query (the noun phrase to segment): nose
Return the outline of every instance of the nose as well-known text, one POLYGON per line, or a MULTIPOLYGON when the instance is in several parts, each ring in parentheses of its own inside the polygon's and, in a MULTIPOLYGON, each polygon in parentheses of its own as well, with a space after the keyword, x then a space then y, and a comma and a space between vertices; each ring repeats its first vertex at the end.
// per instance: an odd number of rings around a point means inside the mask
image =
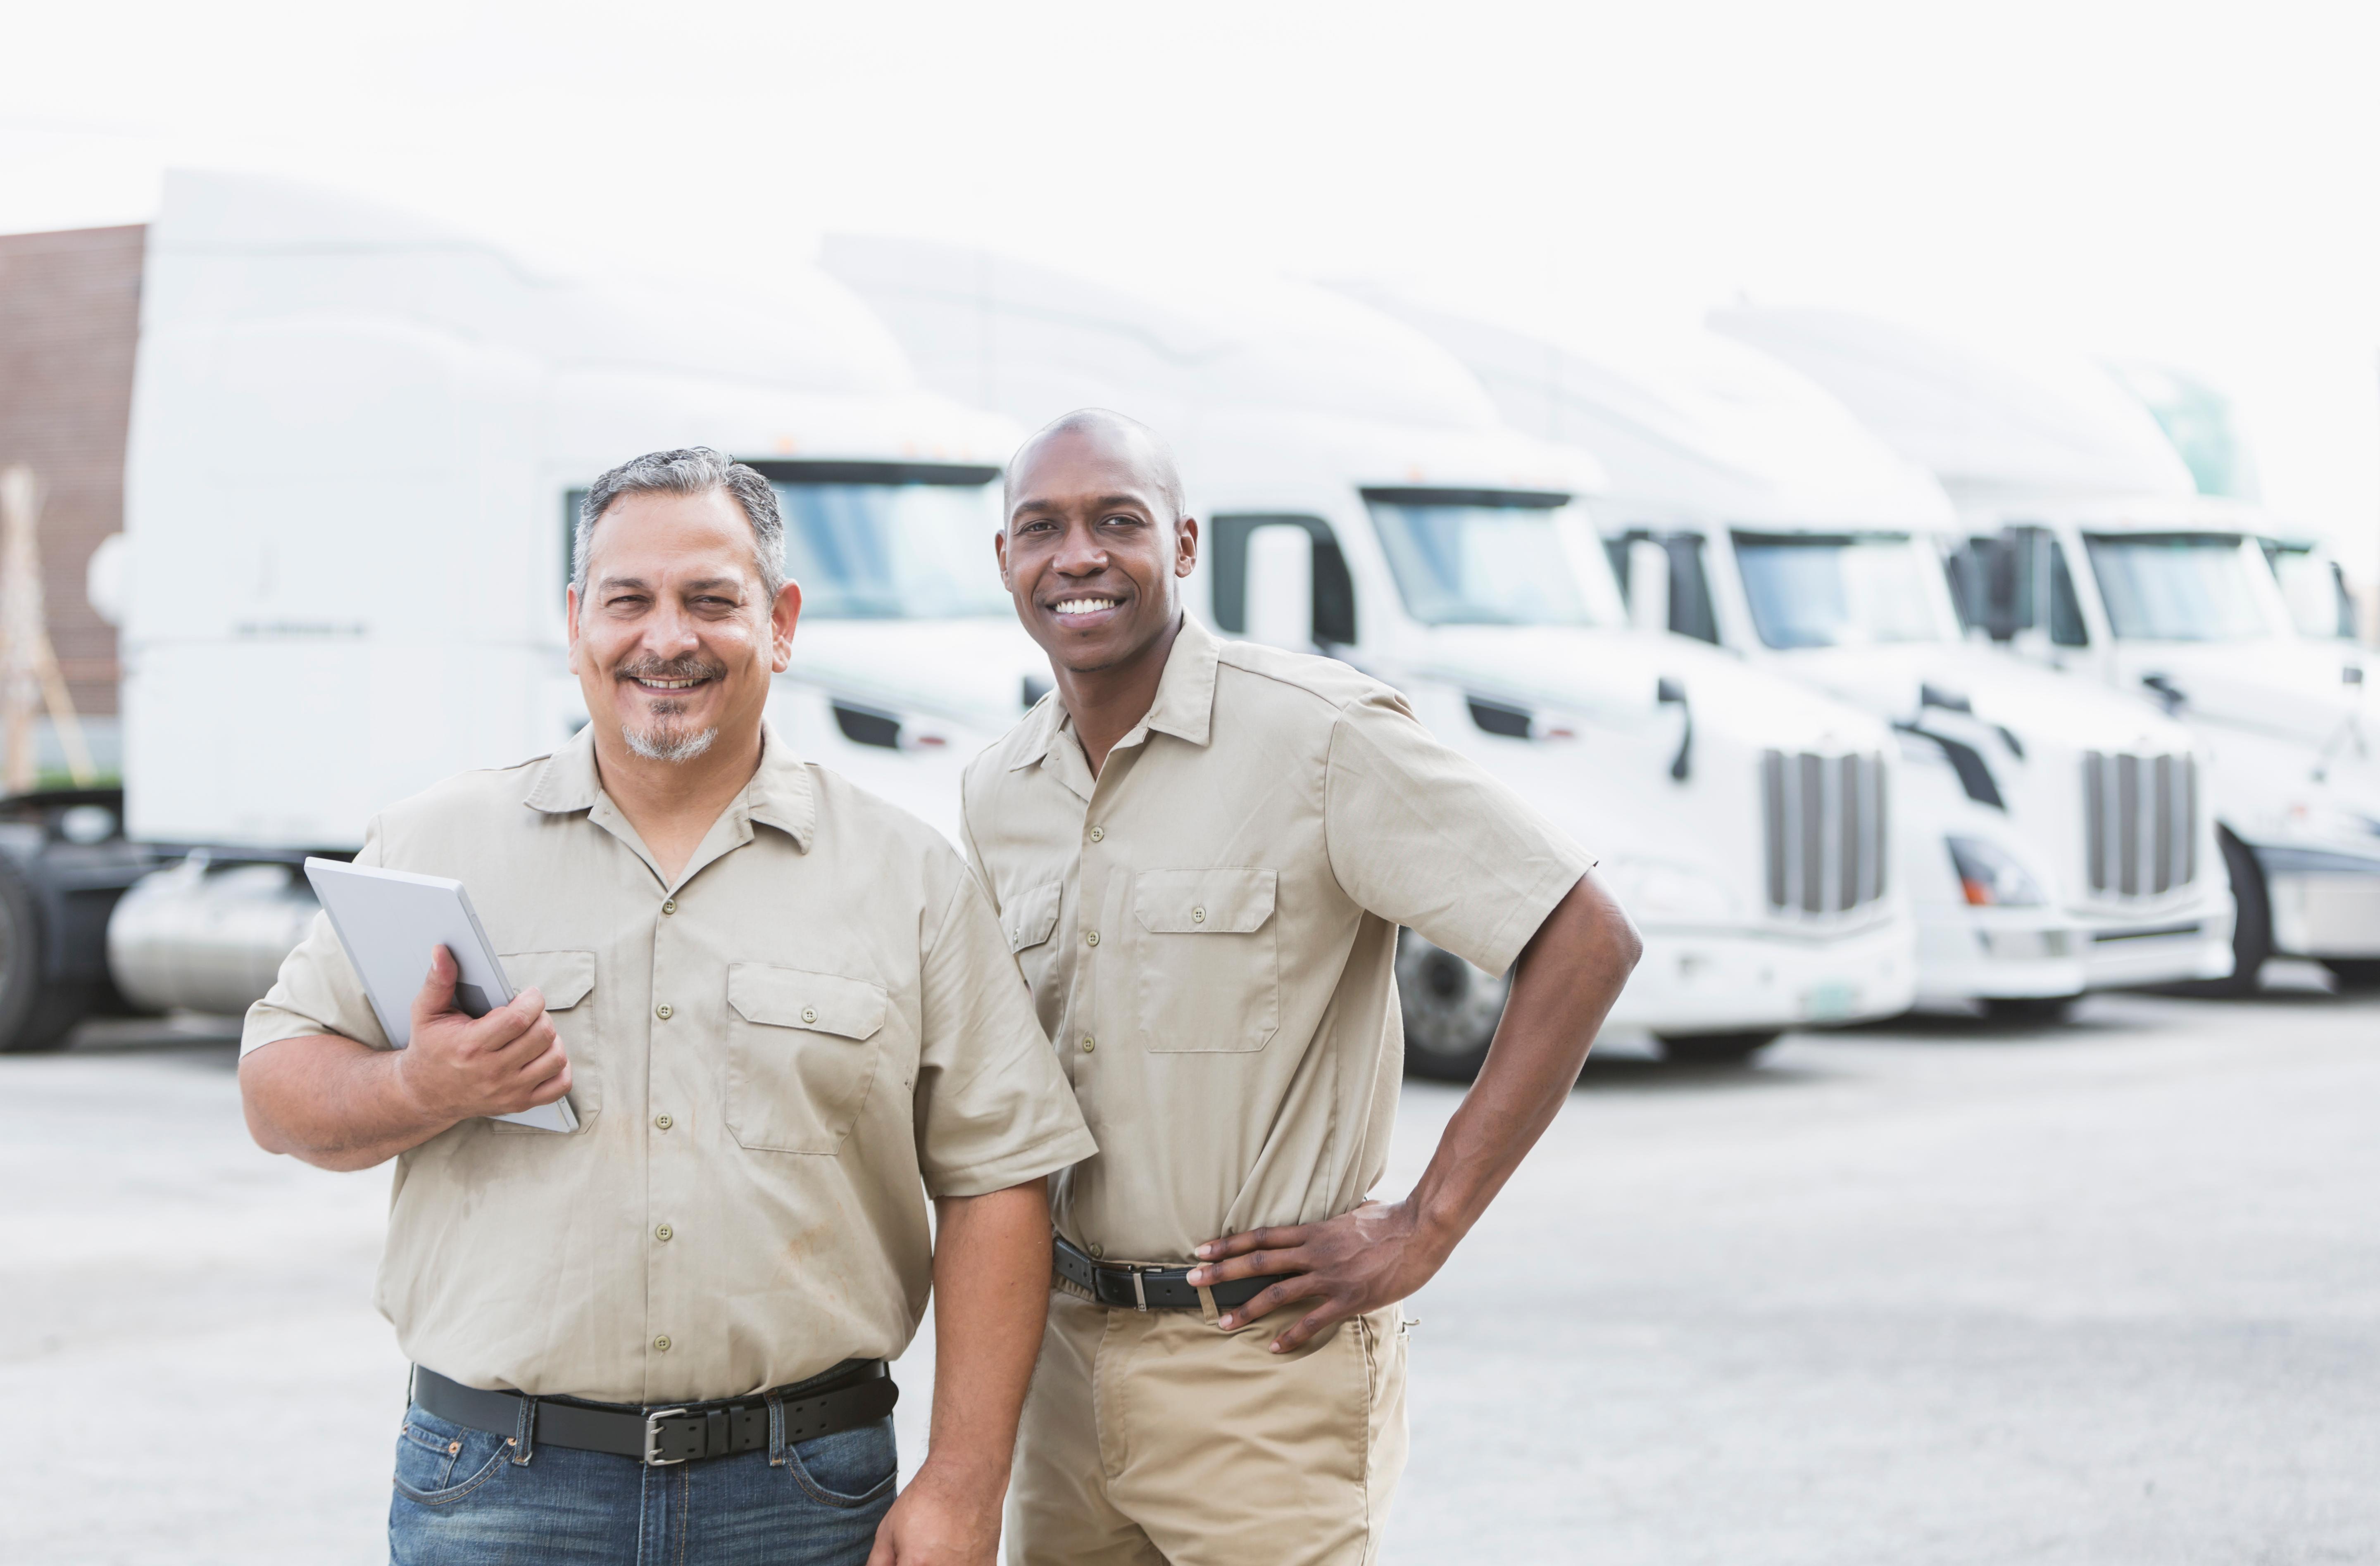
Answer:
POLYGON ((1109 564, 1108 552, 1098 537, 1095 527, 1086 524, 1078 524, 1068 528, 1050 567, 1060 574, 1070 577, 1085 577, 1096 575, 1105 570, 1109 564))
POLYGON ((692 652, 700 645, 698 623, 683 605, 671 597, 665 597, 651 613, 644 617, 639 639, 645 650, 662 658, 674 658, 692 652))

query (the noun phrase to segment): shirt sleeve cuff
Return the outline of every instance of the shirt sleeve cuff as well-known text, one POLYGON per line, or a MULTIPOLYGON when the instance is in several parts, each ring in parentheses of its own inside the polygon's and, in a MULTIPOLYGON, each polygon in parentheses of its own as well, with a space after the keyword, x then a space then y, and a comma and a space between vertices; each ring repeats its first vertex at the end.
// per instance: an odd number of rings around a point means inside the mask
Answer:
POLYGON ((1597 863, 1595 857, 1573 845, 1565 844, 1525 893, 1512 900, 1506 917, 1482 952, 1462 953, 1492 976, 1500 977, 1510 968, 1552 911, 1597 863))
POLYGON ((1099 1149, 1088 1129, 1075 1125, 1019 1151, 1013 1151, 994 1159, 929 1175, 926 1184, 930 1197, 937 1198, 975 1196, 1014 1186, 1062 1170, 1092 1156, 1099 1149))

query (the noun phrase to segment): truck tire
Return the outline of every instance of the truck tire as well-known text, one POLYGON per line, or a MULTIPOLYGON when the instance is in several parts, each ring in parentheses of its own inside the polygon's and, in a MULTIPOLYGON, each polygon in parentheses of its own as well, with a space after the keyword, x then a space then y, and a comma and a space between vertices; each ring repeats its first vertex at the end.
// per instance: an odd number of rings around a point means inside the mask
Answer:
POLYGON ((2227 977, 2184 982, 2168 987, 2174 993, 2232 998, 2252 996, 2260 989, 2260 974, 2265 961, 2274 954, 2268 893, 2253 853, 2229 832, 2218 826, 2217 838, 2236 904, 2233 939, 2234 968, 2227 977))
POLYGON ((1985 1015, 1991 1020, 2013 1024, 2046 1026, 2063 1023, 2082 998, 2078 995, 2035 997, 1989 997, 1984 1002, 1985 1015))
POLYGON ((88 1008, 90 997, 79 988, 44 984, 44 931, 38 901, 20 870, 6 858, 0 858, 0 1052, 30 1052, 59 1048, 88 1008))
POLYGON ((1780 1037, 1778 1031, 1742 1031, 1736 1032, 1656 1036, 1663 1059, 1677 1063, 1704 1064, 1742 1064, 1748 1062, 1780 1037))
POLYGON ((1395 965, 1404 1027, 1405 1066, 1410 1075, 1465 1084, 1475 1079, 1486 1058, 1510 989, 1510 975, 1499 979, 1408 929, 1401 931, 1395 965))
POLYGON ((2329 970, 2342 990, 2354 991, 2380 989, 2380 959, 2338 959, 2325 962, 2324 965, 2329 970))

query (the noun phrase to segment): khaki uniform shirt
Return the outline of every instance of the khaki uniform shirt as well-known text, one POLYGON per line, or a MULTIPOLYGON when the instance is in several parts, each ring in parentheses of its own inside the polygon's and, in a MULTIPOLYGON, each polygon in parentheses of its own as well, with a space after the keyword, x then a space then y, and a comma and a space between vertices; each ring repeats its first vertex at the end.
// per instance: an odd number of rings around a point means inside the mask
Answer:
MULTIPOLYGON (((931 1281, 926 1196, 964 1196, 1012 1186, 1071 1164, 1094 1150, 979 884, 939 834, 767 735, 760 767, 673 882, 600 786, 589 731, 559 754, 508 770, 465 773, 389 810, 372 823, 358 862, 461 879, 515 986, 539 986, 573 1064, 574 1135, 470 1119, 398 1159, 377 1300, 411 1359, 472 1386, 646 1403, 729 1397, 805 1378, 850 1356, 893 1357, 911 1338, 931 1281)), ((243 1049, 327 1031, 385 1049, 388 1042, 326 918, 321 918, 247 1019, 243 1049)))
POLYGON ((1505 788, 1427 734, 1396 692, 1338 662, 1219 639, 1185 617, 1147 718, 1115 746, 1097 779, 1054 693, 968 769, 963 828, 1100 1150, 1052 1182, 1058 1231, 1095 1255, 1142 1261, 1182 1261, 1199 1242, 1257 1226, 1314 1221, 1351 1209, 1382 1175, 1402 1070, 1402 1023, 1393 974, 1397 928, 1402 924, 1500 974, 1594 861, 1505 788))

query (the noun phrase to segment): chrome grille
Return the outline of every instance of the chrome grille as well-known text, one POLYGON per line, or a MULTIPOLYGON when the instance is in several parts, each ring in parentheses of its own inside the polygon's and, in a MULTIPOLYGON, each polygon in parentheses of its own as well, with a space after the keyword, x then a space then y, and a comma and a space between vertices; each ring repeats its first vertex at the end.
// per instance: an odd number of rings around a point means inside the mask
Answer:
POLYGON ((2088 885, 2096 893, 2124 897, 2155 896, 2190 883, 2194 878, 2199 802, 2195 759, 2190 756, 2085 753, 2083 759, 2085 855, 2088 885))
POLYGON ((1761 763, 1767 897, 1772 912, 1800 917, 1846 913, 1881 898, 1886 892, 1887 794, 1883 759, 1876 755, 1826 756, 1765 751, 1761 763))

